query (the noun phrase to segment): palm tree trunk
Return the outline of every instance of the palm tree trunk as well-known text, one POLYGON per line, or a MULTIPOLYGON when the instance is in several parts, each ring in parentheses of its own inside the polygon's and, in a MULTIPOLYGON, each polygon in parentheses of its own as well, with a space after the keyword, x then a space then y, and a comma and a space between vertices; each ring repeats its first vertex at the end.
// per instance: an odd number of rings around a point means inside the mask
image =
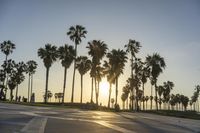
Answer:
POLYGON ((115 101, 115 105, 117 105, 118 92, 118 77, 116 77, 116 96, 115 101))
MULTIPOLYGON (((32 100, 32 95, 33 87, 33 73, 31 76, 31 85, 30 96, 30 100, 32 100)), ((30 101, 32 102, 34 101, 30 101)))
MULTIPOLYGON (((152 100, 154 99, 150 98, 150 102, 151 100, 150 104, 150 108, 152 111, 152 100)), ((152 98, 153 89, 153 85, 151 83, 151 96, 152 98)))
MULTIPOLYGON (((4 100, 6 100, 7 91, 8 81, 8 75, 6 71, 6 79, 5 83, 6 83, 5 89, 4 100)), ((6 70, 7 68, 7 60, 8 56, 7 54, 5 59, 6 63, 6 70)), ((3 84, 4 86, 4 81, 3 84)))
POLYGON ((65 93, 66 83, 66 78, 67 72, 67 68, 65 66, 64 71, 64 79, 63 90, 63 94, 62 103, 64 104, 65 93))
POLYGON ((72 104, 74 101, 74 88, 75 78, 76 64, 77 48, 77 44, 75 44, 75 54, 74 67, 73 75, 72 88, 71 101, 72 104))
POLYGON ((132 93, 131 106, 133 112, 134 109, 134 91, 131 91, 132 93))
POLYGON ((111 95, 111 91, 112 83, 110 83, 109 89, 109 93, 108 104, 108 108, 110 108, 110 103, 111 95))
POLYGON ((97 86, 96 77, 94 78, 95 82, 95 87, 96 99, 96 103, 98 106, 98 90, 97 86))
POLYGON ((13 89, 10 89, 10 101, 14 100, 13 99, 13 89))
POLYGON ((139 108, 138 101, 138 88, 136 88, 136 101, 135 105, 136 111, 139 111, 139 109, 138 106, 139 108))
POLYGON ((81 95, 80 102, 82 103, 83 90, 83 75, 81 75, 81 95))
POLYGON ((48 89, 48 85, 49 71, 49 67, 47 67, 46 70, 46 82, 45 95, 45 102, 46 104, 48 100, 47 93, 48 89))
POLYGON ((93 85, 93 78, 92 76, 92 80, 91 89, 91 103, 93 103, 93 88, 94 90, 93 85))
MULTIPOLYGON (((144 83, 142 84, 143 86, 143 99, 144 97, 144 83)), ((145 104, 143 100, 143 109, 144 111, 145 109, 145 105, 144 104, 145 104)))
POLYGON ((18 97, 18 84, 16 88, 16 93, 15 98, 17 103, 18 97))
POLYGON ((157 93, 157 84, 156 86, 157 83, 155 81, 155 90, 156 102, 155 101, 156 105, 156 109, 158 112, 158 106, 157 93))
POLYGON ((27 102, 29 102, 29 96, 30 92, 30 75, 29 73, 28 84, 28 96, 27 100, 28 100, 27 102))

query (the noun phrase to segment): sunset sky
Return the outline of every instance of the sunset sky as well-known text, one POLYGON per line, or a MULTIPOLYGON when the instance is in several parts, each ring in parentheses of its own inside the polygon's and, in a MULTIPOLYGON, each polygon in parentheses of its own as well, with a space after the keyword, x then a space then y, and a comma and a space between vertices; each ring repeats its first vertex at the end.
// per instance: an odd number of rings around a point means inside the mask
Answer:
MULTIPOLYGON (((0 41, 9 40, 16 44, 16 49, 9 58, 19 61, 35 60, 38 64, 38 68, 34 78, 34 89, 37 101, 42 101, 42 97, 45 87, 45 68, 42 61, 37 55, 38 48, 43 47, 46 43, 50 43, 59 47, 60 46, 66 44, 75 45, 66 34, 70 26, 78 24, 84 26, 88 32, 86 37, 78 48, 78 55, 87 55, 88 50, 86 48, 87 42, 95 39, 104 41, 108 46, 110 50, 117 48, 123 49, 125 44, 127 44, 129 39, 134 39, 141 42, 142 47, 138 57, 144 58, 147 54, 151 54, 156 51, 165 58, 167 67, 158 79, 158 85, 168 80, 173 81, 175 85, 173 93, 180 93, 191 97, 194 89, 195 85, 200 83, 200 63, 199 59, 200 55, 200 0, 194 0, 120 0, 63 0, 0 0, 0 41)), ((50 70, 49 85, 49 89, 54 93, 62 91, 63 81, 63 69, 59 61, 53 64, 50 70)), ((91 80, 88 72, 84 77, 84 102, 90 101, 91 80)), ((126 79, 130 76, 130 62, 128 62, 124 71, 124 75, 121 75, 119 81, 119 98, 120 100, 122 88, 125 84, 126 79)), ((65 101, 70 102, 73 64, 68 71, 67 76, 67 84, 65 101)), ((75 101, 79 102, 80 96, 80 76, 77 70, 75 85, 75 101)), ((19 95, 27 96, 27 89, 28 83, 27 79, 19 86, 19 95)), ((100 102, 107 106, 107 97, 106 93, 100 93, 100 102)), ((146 94, 150 96, 150 85, 148 81, 146 85, 146 94)), ((0 52, 0 65, 5 58, 4 54, 0 52)), ((113 89, 112 98, 115 94, 113 85, 113 89)))

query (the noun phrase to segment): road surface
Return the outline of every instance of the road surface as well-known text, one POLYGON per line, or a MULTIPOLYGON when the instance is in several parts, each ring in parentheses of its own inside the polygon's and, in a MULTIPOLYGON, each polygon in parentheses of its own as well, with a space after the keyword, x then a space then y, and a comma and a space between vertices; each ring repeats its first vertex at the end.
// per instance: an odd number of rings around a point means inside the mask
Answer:
POLYGON ((88 111, 76 109, 70 109, 47 107, 39 107, 10 104, 0 103, 0 133, 185 133, 200 132, 200 121, 162 116, 155 115, 142 113, 118 113, 95 111, 88 111))

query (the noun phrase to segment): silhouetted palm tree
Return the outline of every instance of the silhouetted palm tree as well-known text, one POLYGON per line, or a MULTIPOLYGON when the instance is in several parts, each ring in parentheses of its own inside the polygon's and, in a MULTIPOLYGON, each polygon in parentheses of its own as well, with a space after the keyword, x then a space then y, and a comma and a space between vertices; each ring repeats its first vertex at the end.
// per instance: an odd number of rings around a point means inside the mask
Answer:
MULTIPOLYGON (((98 106, 98 88, 96 83, 97 77, 97 68, 100 64, 100 60, 105 56, 107 49, 107 45, 102 41, 98 40, 94 40, 90 42, 88 42, 88 46, 87 47, 85 47, 89 49, 88 53, 92 58, 92 66, 90 74, 92 78, 92 83, 93 81, 93 77, 95 81, 95 85, 96 99, 96 103, 98 106)), ((93 90, 92 88, 92 92, 93 94, 93 90)), ((93 85, 92 86, 93 88, 93 85)))
MULTIPOLYGON (((131 77, 133 80, 133 63, 135 58, 136 60, 136 53, 138 53, 141 47, 140 43, 134 40, 130 39, 129 40, 128 44, 125 45, 126 51, 126 52, 130 53, 131 57, 130 62, 131 60, 131 77)), ((131 87, 133 91, 133 96, 134 94, 134 88, 133 90, 134 86, 131 86, 131 87)))
POLYGON ((48 84, 49 70, 51 66, 53 63, 54 62, 55 62, 58 56, 57 49, 57 47, 55 46, 50 45, 52 44, 47 44, 46 43, 45 48, 42 48, 38 49, 38 56, 42 59, 43 59, 44 66, 46 67, 46 80, 45 95, 45 101, 44 101, 46 104, 48 99, 47 98, 48 84))
MULTIPOLYGON (((168 104, 169 100, 170 93, 174 86, 174 83, 170 81, 165 82, 163 83, 164 91, 163 93, 165 101, 166 101, 168 104)), ((168 105, 168 107, 169 107, 169 106, 168 105)))
MULTIPOLYGON (((68 33, 67 31, 67 35, 69 35, 69 37, 75 44, 75 58, 76 60, 77 53, 77 44, 78 46, 81 42, 83 37, 84 39, 85 37, 85 36, 87 33, 88 32, 84 29, 86 28, 80 25, 75 25, 77 26, 72 26, 70 27, 68 33)), ((74 70, 73 74, 72 89, 71 101, 73 104, 74 98, 74 89, 75 75, 76 65, 76 61, 75 59, 74 61, 74 70)))
POLYGON ((149 96, 145 96, 146 108, 147 111, 147 103, 149 99, 149 96))
POLYGON ((121 98, 123 105, 123 111, 125 108, 125 102, 127 98, 127 94, 123 93, 122 92, 121 98))
MULTIPOLYGON (((163 56, 162 58, 159 54, 155 53, 151 56, 149 55, 146 57, 146 61, 147 65, 150 69, 152 78, 153 78, 155 85, 154 83, 155 87, 155 95, 157 98, 157 79, 160 74, 161 73, 162 73, 164 68, 165 68, 166 65, 163 56)), ((158 111, 158 106, 157 101, 156 99, 156 108, 158 111)))
POLYGON ((17 82, 16 91, 16 95, 15 96, 17 102, 18 99, 18 88, 19 84, 20 84, 24 81, 25 77, 24 74, 26 71, 26 64, 23 63, 25 62, 20 62, 16 64, 14 68, 16 69, 16 84, 17 82))
POLYGON ((3 100, 4 98, 4 93, 5 87, 4 82, 6 78, 6 74, 5 70, 1 69, 0 70, 0 100, 3 100))
POLYGON ((116 84, 116 91, 115 95, 116 93, 115 100, 115 105, 117 105, 118 89, 118 79, 121 74, 123 74, 123 70, 125 66, 126 61, 127 63, 127 59, 126 52, 124 51, 119 49, 117 50, 113 49, 112 51, 107 54, 107 58, 109 59, 109 64, 111 64, 111 66, 114 72, 114 76, 116 84))
POLYGON ((103 65, 104 67, 104 74, 107 78, 107 80, 109 83, 109 91, 108 104, 108 108, 110 108, 110 103, 112 88, 112 84, 116 83, 115 82, 114 73, 114 71, 111 65, 112 64, 110 64, 106 61, 105 60, 103 65))
POLYGON ((74 46, 72 46, 65 44, 65 45, 58 48, 58 52, 59 58, 61 61, 61 63, 64 68, 64 77, 63 92, 63 96, 62 103, 64 103, 65 92, 66 84, 67 69, 71 66, 72 63, 75 58, 75 51, 73 47, 74 46))
POLYGON ((33 82, 33 75, 36 71, 37 66, 38 64, 33 60, 31 60, 27 62, 26 65, 27 66, 26 69, 26 73, 28 73, 28 99, 27 99, 29 103, 30 99, 30 93, 32 96, 33 82))
MULTIPOLYGON (((141 77, 143 92, 143 97, 144 95, 144 86, 147 81, 147 80, 150 75, 150 70, 148 69, 149 68, 143 65, 141 72, 141 77)), ((143 103, 143 110, 145 108, 144 101, 143 103)))
POLYGON ((114 102, 115 102, 114 98, 111 98, 112 109, 113 107, 114 109, 114 102))
POLYGON ((76 70, 77 68, 79 72, 81 77, 81 94, 80 101, 82 104, 83 90, 83 75, 87 73, 90 69, 91 67, 91 62, 88 58, 87 56, 80 56, 75 60, 77 60, 76 63, 77 61, 76 66, 76 70))
MULTIPOLYGON (((6 61, 4 61, 4 63, 2 65, 3 70, 6 72, 6 80, 7 78, 6 85, 8 83, 8 79, 10 74, 12 74, 12 72, 16 63, 15 62, 14 60, 10 59, 6 61)), ((5 89, 4 100, 6 100, 7 89, 7 85, 4 86, 4 82, 3 81, 3 85, 5 89)))
POLYGON ((161 97, 164 91, 164 87, 160 85, 161 86, 158 86, 157 90, 159 97, 159 101, 160 109, 161 111, 161 107, 162 101, 161 97))

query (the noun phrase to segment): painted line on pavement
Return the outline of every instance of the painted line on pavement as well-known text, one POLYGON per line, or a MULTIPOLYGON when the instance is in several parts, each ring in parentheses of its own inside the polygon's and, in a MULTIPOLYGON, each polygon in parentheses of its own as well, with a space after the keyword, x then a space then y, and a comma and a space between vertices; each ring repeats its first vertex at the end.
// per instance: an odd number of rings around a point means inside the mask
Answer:
POLYGON ((97 123, 103 126, 110 128, 114 130, 119 131, 123 133, 136 133, 136 132, 128 130, 124 128, 111 124, 108 123, 104 121, 95 121, 95 123, 97 123))
POLYGON ((35 117, 19 132, 22 133, 44 133, 45 128, 47 121, 48 118, 44 117, 35 117))

